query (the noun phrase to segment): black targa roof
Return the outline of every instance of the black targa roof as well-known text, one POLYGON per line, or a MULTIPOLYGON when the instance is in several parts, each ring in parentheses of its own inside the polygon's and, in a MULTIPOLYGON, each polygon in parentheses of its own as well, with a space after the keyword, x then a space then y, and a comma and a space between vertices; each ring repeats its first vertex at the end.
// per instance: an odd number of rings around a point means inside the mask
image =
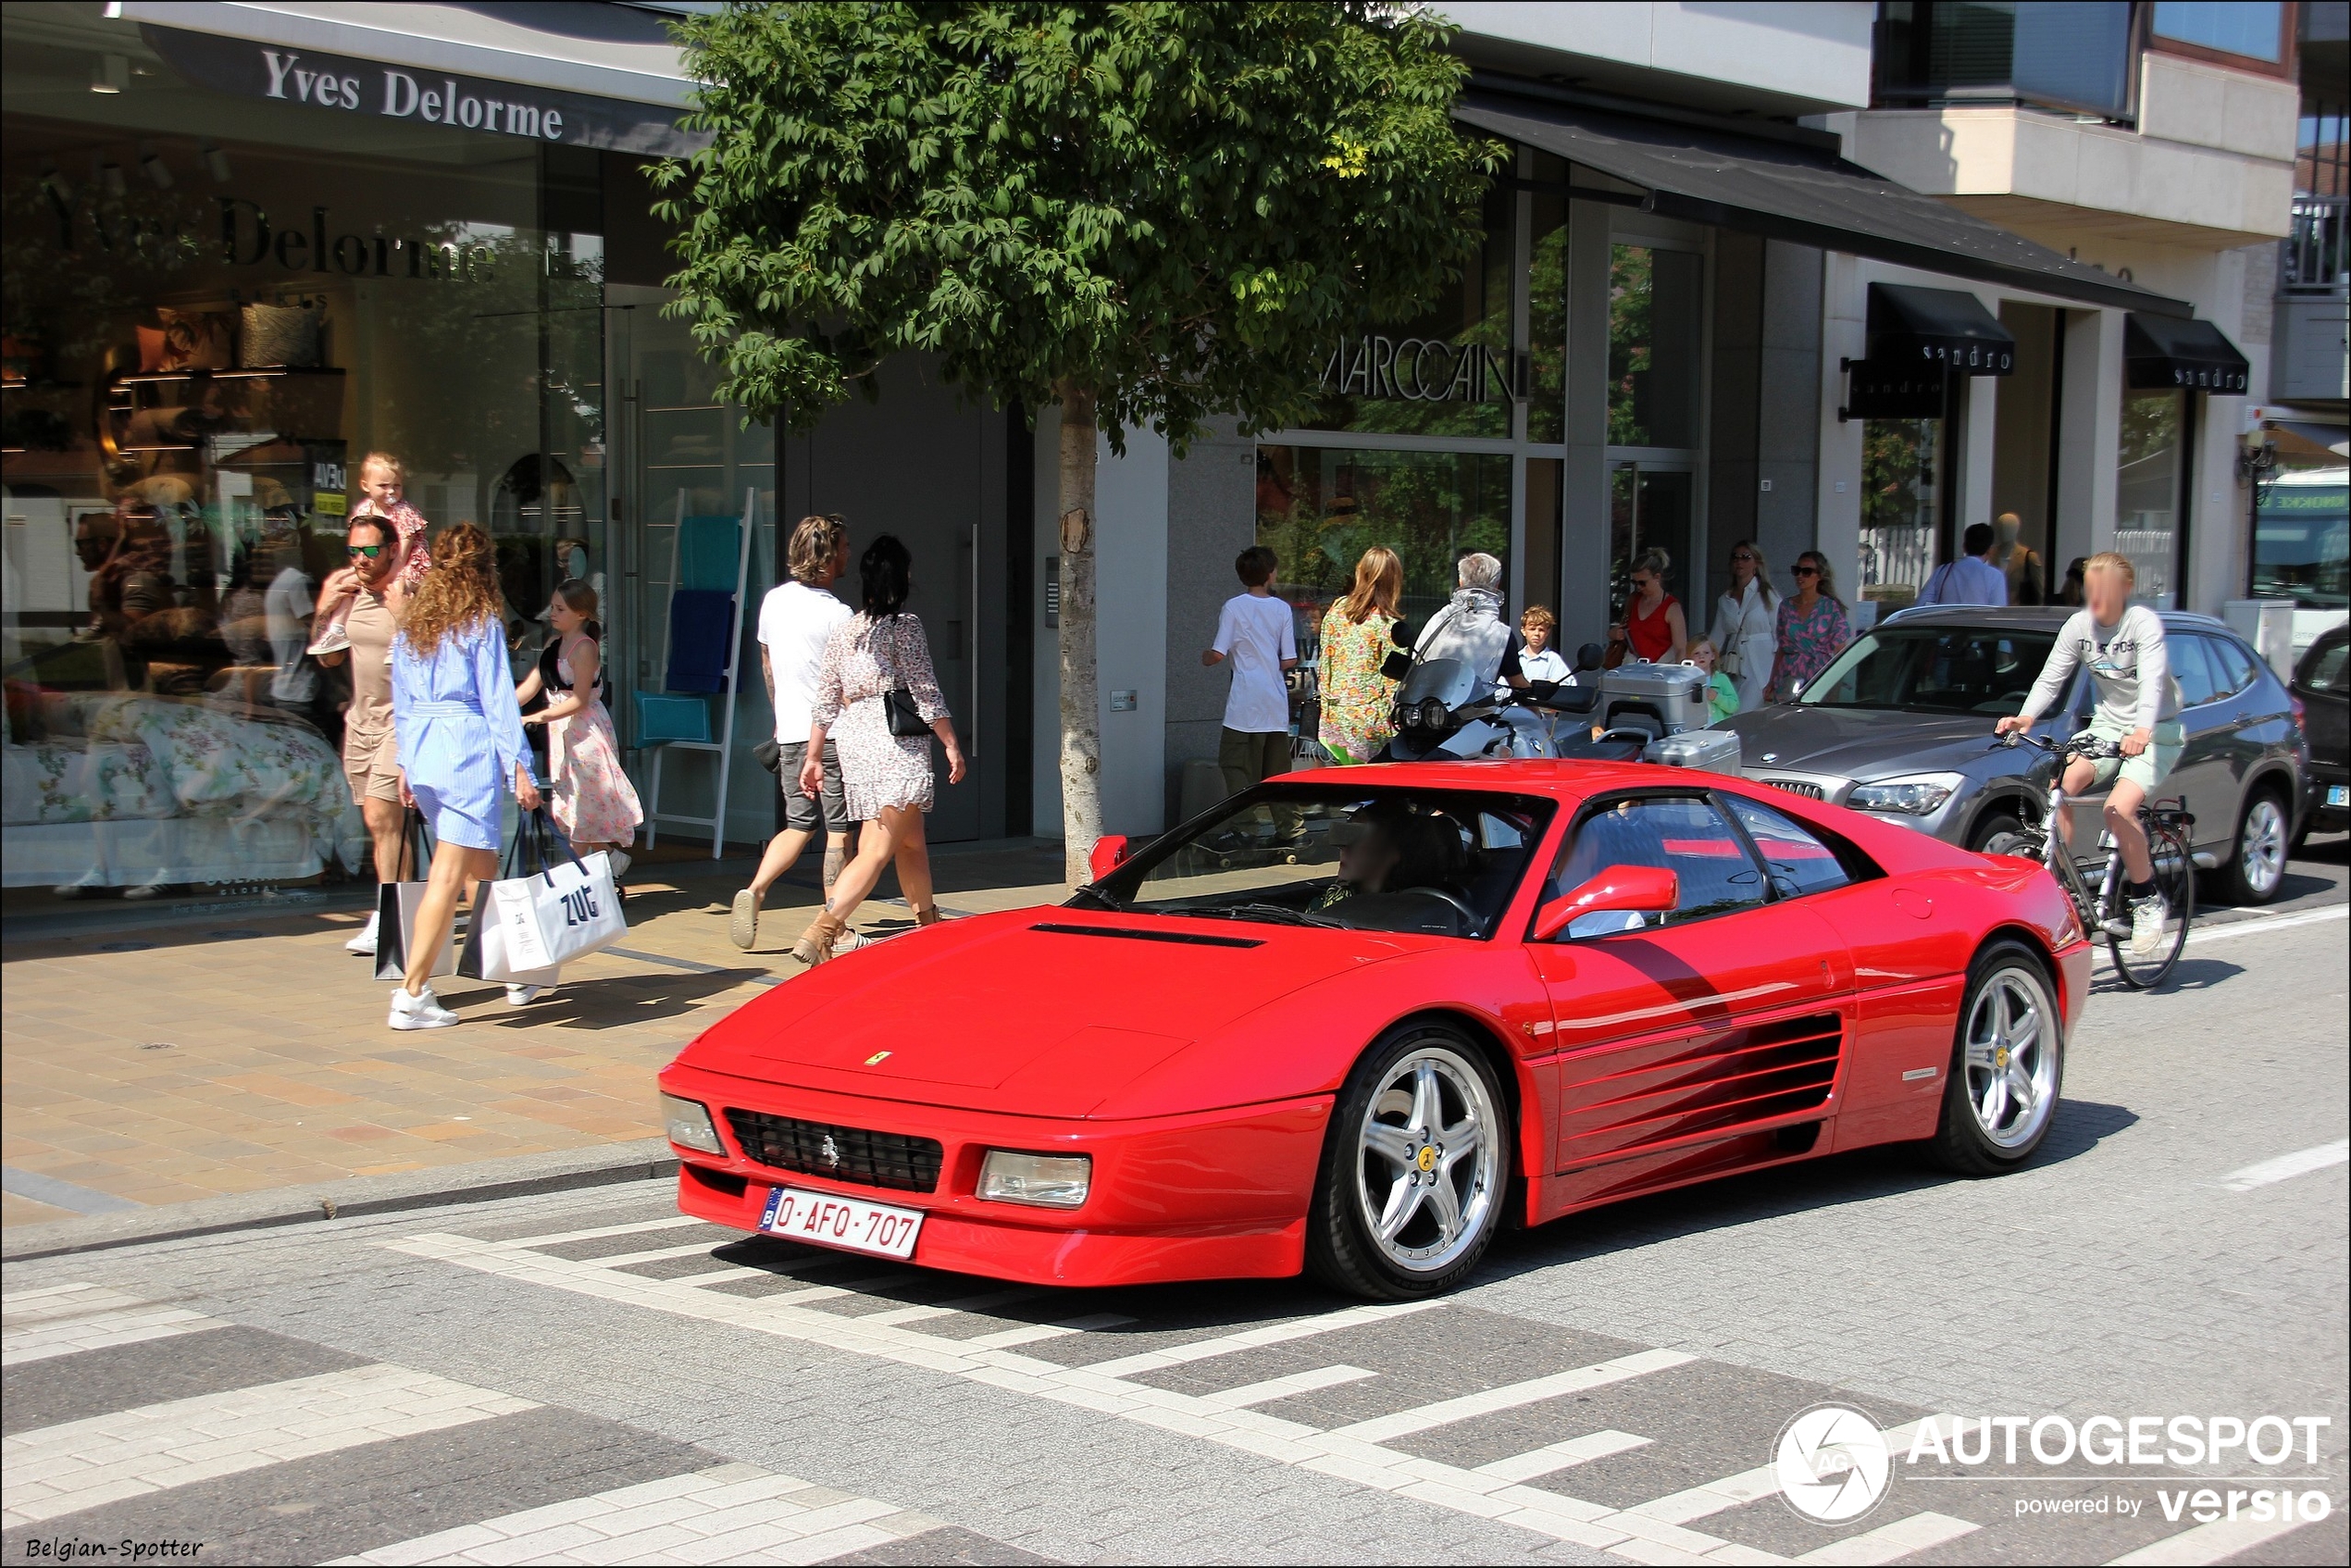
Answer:
POLYGON ((1927 270, 2157 317, 2189 317, 2190 305, 2133 285, 1803 143, 1661 120, 1578 105, 1473 89, 1457 104, 1453 116, 1464 124, 1549 152, 1648 191, 1642 205, 1663 216, 1729 228, 1927 270))

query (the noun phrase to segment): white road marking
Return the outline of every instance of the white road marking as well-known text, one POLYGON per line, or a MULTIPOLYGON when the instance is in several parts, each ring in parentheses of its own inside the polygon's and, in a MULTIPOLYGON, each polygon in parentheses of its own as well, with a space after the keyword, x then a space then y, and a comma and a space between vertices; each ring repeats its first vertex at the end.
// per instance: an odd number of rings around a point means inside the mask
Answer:
POLYGON ((103 1349, 223 1327, 224 1322, 190 1309, 160 1304, 112 1288, 81 1282, 35 1291, 10 1293, 0 1300, 0 1366, 14 1366, 84 1350, 103 1349))
MULTIPOLYGON (((1629 1512, 1681 1524, 1777 1494, 1780 1488, 1775 1466, 1767 1464, 1634 1506, 1629 1512)), ((1884 1438, 1889 1450, 1907 1450, 1926 1420, 1937 1421, 1940 1430, 1949 1430, 1956 1417, 1944 1412, 1887 1430, 1884 1438)))
MULTIPOLYGON (((1095 1313, 1048 1324, 1025 1325, 976 1337, 963 1343, 980 1349, 1007 1349, 1082 1333, 1099 1331, 1137 1322, 1132 1316, 1115 1313, 1095 1313)), ((889 1318, 893 1314, 884 1313, 863 1320, 870 1323, 889 1318)))
POLYGON ((1608 1429, 1479 1465, 1476 1473, 1512 1484, 1525 1483, 1587 1462, 1648 1445, 1652 1439, 1608 1429))
POLYGON ((692 1216, 678 1215, 656 1220, 613 1225, 516 1238, 482 1244, 504 1250, 529 1250, 603 1238, 705 1225, 710 1223, 692 1216))
POLYGON ((615 1489, 435 1533, 335 1561, 342 1565, 497 1564, 541 1561, 594 1563, 702 1563, 728 1561, 815 1562, 901 1540, 939 1527, 942 1522, 869 1499, 856 1498, 742 1462, 615 1489))
POLYGON ((1204 1403, 1219 1409, 1238 1409, 1267 1403, 1295 1395, 1375 1377, 1379 1375, 1367 1369, 1340 1365, 1319 1368, 1240 1386, 1201 1397, 1204 1403))
POLYGON ((1973 1532, 1980 1526, 1967 1521, 1931 1512, 1922 1512, 1798 1555, 1793 1562, 1800 1563, 1868 1565, 1888 1563, 1912 1552, 1922 1551, 1973 1532))
POLYGON ((2113 1568, 2151 1568, 2155 1565, 2176 1565, 2180 1568, 2193 1568, 2219 1562, 2301 1527, 2305 1521, 2258 1523, 2248 1519, 2220 1521, 2196 1526, 2110 1561, 2113 1568))
POLYGON ((2270 915, 2255 915, 2220 925, 2204 927, 2194 931, 2187 939, 2189 944, 2222 940, 2244 935, 2271 932, 2309 925, 2342 920, 2351 915, 2351 904, 2337 904, 2323 909, 2270 915))
POLYGON ((706 1255, 727 1242, 700 1241, 692 1243, 604 1256, 592 1260, 603 1266, 614 1267, 665 1261, 699 1254, 706 1255))
POLYGON ((1333 1435, 1366 1443, 1379 1443, 1476 1416, 1514 1408, 1690 1363, 1698 1358, 1686 1352, 1651 1349, 1585 1367, 1441 1401, 1337 1428, 1333 1435))
POLYGON ((2351 1161, 2351 1138, 2276 1157, 2238 1170, 2222 1178, 2222 1184, 2230 1192, 2245 1192, 2351 1161))
POLYGON ((538 1408, 534 1402, 400 1366, 376 1364, 141 1407, 12 1435, 0 1441, 6 1492, 5 1527, 15 1528, 112 1501, 318 1454, 538 1408))

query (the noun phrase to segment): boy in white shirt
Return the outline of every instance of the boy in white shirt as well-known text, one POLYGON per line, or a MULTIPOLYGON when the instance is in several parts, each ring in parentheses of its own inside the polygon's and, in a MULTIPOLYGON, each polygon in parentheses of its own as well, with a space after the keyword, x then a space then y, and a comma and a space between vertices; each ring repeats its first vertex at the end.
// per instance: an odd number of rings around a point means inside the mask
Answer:
MULTIPOLYGON (((1232 662, 1232 678, 1220 740, 1218 760, 1228 795, 1238 794, 1266 778, 1290 771, 1290 712, 1285 674, 1299 663, 1291 605, 1272 596, 1271 584, 1279 564, 1274 551, 1255 545, 1238 555, 1235 568, 1246 591, 1227 601, 1221 610, 1214 643, 1200 655, 1204 667, 1232 662)), ((1296 837, 1298 817, 1293 811, 1281 814, 1275 824, 1280 838, 1296 837)))

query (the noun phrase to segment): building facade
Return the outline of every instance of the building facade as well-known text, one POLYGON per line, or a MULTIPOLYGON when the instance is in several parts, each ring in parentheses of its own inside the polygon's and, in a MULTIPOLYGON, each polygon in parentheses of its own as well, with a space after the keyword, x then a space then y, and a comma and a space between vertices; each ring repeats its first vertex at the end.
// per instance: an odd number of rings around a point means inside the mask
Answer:
MULTIPOLYGON (((749 628, 792 519, 826 510, 914 548, 917 597, 973 767, 932 817, 938 841, 1059 831, 1052 415, 975 408, 918 359, 886 366, 879 401, 838 409, 804 436, 742 422, 664 305, 667 261, 643 168, 690 146, 675 123, 688 91, 662 5, 516 7, 151 3, 6 6, 7 898, 305 896, 365 871, 358 828, 334 764, 342 678, 301 653, 308 594, 334 565, 363 454, 396 452, 429 519, 479 521, 497 538, 517 671, 536 653, 548 591, 567 576, 600 587, 614 716, 664 834, 740 849, 773 830, 777 787, 750 753, 772 726, 749 628)), ((1199 665, 1239 549, 1268 543, 1306 630, 1366 544, 1399 548, 1414 612, 1441 603, 1462 549, 1503 557, 1512 603, 1551 605, 1571 645, 1600 635, 1636 552, 1666 549, 1670 588, 1701 624, 1741 539, 1779 565, 1819 548, 1861 614, 1905 601, 1968 523, 2014 510, 2050 584, 2071 554, 2130 549, 2153 595, 2207 609, 2245 591, 2254 501, 2236 463, 2267 355, 2277 247, 2293 222, 2293 6, 2269 62, 2166 34, 2157 16, 2208 6, 2019 6, 2003 64, 1957 68, 1931 6, 1449 5, 1474 72, 1462 123, 1511 147, 1480 254, 1428 318, 1331 347, 1320 418, 1247 440, 1222 427, 1177 456, 1148 430, 1102 461, 1098 496, 1105 826, 1154 831, 1209 786, 1224 681, 1199 665), (2127 13, 2120 51, 2087 85, 2001 82, 2043 10, 2127 13)))

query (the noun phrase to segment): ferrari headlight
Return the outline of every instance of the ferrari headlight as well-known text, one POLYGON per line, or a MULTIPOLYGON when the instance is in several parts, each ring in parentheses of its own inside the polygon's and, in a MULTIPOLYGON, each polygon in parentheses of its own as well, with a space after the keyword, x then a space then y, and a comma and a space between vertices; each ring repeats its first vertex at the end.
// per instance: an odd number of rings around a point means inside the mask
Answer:
POLYGON ((1961 781, 1956 775, 1934 775, 1856 786, 1845 803, 1853 809, 1924 816, 1934 813, 1951 798, 1961 781))
POLYGON ((1085 1203, 1090 1185, 1090 1155, 1060 1156, 992 1150, 986 1156, 976 1193, 982 1200, 1072 1210, 1085 1203))
POLYGON ((682 1147, 719 1155, 726 1153, 707 1108, 699 1102, 665 1093, 660 1095, 665 1119, 666 1135, 670 1141, 682 1147))

